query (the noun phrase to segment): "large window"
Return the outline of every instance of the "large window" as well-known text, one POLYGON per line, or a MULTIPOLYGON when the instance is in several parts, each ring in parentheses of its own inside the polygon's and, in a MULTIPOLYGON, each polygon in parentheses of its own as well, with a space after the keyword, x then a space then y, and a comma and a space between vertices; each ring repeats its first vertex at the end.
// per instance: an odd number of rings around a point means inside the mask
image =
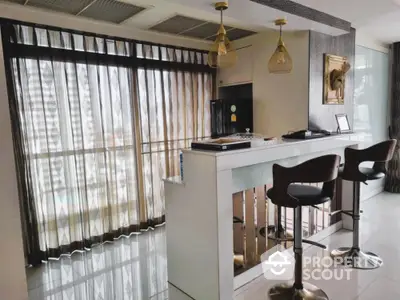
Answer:
MULTIPOLYGON (((179 153, 180 149, 189 147, 192 140, 197 138, 210 136, 210 113, 207 99, 211 99, 211 88, 212 76, 205 74, 194 74, 190 72, 176 71, 163 71, 155 69, 146 69, 140 68, 138 71, 139 93, 140 131, 142 142, 141 152, 142 156, 144 185, 144 196, 147 203, 160 203, 164 204, 163 184, 162 178, 166 176, 174 176, 179 175, 179 153)), ((150 210, 158 215, 164 212, 164 206, 155 206, 150 210)), ((149 218, 155 217, 149 214, 149 218)))
POLYGON ((21 203, 26 230, 30 235, 26 243, 28 252, 41 259, 84 248, 100 242, 162 223, 164 219, 164 192, 162 178, 179 175, 179 150, 190 146, 191 140, 209 136, 209 101, 212 97, 213 73, 205 64, 206 60, 205 53, 198 51, 61 31, 24 25, 4 24, 2 28, 4 49, 7 59, 10 106, 15 134, 15 146, 20 184, 21 203), (33 245, 32 233, 40 241, 38 245, 33 245))

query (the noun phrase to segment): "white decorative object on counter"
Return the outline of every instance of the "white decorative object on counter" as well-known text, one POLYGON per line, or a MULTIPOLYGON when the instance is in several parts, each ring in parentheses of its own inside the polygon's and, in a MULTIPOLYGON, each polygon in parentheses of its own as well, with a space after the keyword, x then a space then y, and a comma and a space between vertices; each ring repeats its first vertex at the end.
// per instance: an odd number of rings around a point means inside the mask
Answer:
POLYGON ((277 143, 277 139, 275 138, 270 139, 266 139, 263 135, 255 133, 251 133, 249 128, 246 128, 246 133, 237 133, 229 136, 229 138, 243 140, 250 141, 251 143, 251 147, 258 147, 268 145, 272 145, 277 143))

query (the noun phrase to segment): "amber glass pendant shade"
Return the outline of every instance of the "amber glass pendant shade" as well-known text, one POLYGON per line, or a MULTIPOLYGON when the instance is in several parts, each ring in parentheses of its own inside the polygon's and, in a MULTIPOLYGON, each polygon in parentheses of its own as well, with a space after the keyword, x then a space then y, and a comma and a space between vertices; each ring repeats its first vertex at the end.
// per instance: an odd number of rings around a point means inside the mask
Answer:
POLYGON ((218 30, 216 39, 210 49, 208 56, 208 65, 213 68, 227 68, 231 67, 235 65, 237 60, 237 55, 236 51, 231 42, 227 36, 226 31, 223 24, 223 10, 226 10, 228 8, 228 4, 225 2, 219 2, 215 4, 215 9, 221 11, 221 22, 219 30, 218 30))
POLYGON ((280 35, 276 49, 269 61, 268 66, 269 72, 275 74, 283 74, 291 72, 293 67, 293 62, 291 57, 286 48, 284 43, 282 39, 282 26, 286 24, 286 20, 280 19, 275 22, 276 25, 280 26, 280 35))

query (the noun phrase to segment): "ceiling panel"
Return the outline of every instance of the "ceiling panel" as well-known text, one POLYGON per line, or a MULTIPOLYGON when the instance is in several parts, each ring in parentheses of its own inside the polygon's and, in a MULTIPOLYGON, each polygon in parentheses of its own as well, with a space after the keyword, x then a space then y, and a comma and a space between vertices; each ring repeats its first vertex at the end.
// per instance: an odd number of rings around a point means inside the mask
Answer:
POLYGON ((56 11, 61 12, 72 14, 76 14, 77 13, 92 2, 92 0, 30 0, 27 2, 27 6, 28 5, 36 7, 48 9, 56 11))
MULTIPOLYGON (((236 28, 232 28, 231 30, 227 31, 227 35, 230 40, 232 41, 249 36, 254 35, 252 34, 257 34, 257 32, 240 29, 236 28)), ((213 41, 216 39, 216 35, 214 35, 212 36, 207 38, 206 40, 213 41)))
POLYGON ((26 0, 7 0, 5 1, 19 4, 24 4, 26 0))
POLYGON ((177 15, 160 23, 150 28, 150 29, 158 31, 167 33, 176 34, 186 31, 192 28, 200 25, 206 23, 206 21, 192 18, 180 15, 177 15))
MULTIPOLYGON (((220 24, 206 21, 194 18, 192 18, 180 15, 177 15, 156 25, 149 29, 158 31, 166 33, 176 34, 193 38, 212 40, 214 40, 218 31, 220 24)), ((228 36, 232 40, 238 39, 244 37, 254 34, 256 32, 240 29, 234 28, 229 26, 225 26, 228 36)))
POLYGON ((81 13, 80 15, 83 16, 99 20, 106 21, 114 23, 120 23, 125 20, 131 17, 144 10, 145 8, 122 2, 113 0, 97 0, 81 13))
MULTIPOLYGON (((183 33, 182 35, 190 37, 205 39, 206 38, 216 34, 219 30, 220 24, 214 23, 205 23, 205 24, 183 33)), ((225 29, 228 30, 232 28, 233 27, 225 26, 225 29)))
POLYGON ((246 37, 257 33, 253 31, 252 31, 235 28, 227 32, 227 35, 230 40, 235 40, 246 37))

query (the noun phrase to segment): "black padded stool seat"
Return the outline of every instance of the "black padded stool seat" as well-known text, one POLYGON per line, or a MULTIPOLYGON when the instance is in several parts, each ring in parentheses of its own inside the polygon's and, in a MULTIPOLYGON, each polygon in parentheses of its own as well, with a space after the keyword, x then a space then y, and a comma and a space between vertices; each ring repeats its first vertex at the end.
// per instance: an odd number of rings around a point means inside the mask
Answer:
MULTIPOLYGON (((330 196, 324 195, 322 188, 314 186, 297 184, 290 184, 287 190, 287 194, 292 198, 298 202, 298 206, 310 206, 322 204, 326 202, 331 200, 330 196)), ((273 188, 267 191, 267 197, 272 198, 274 193, 273 188)))
MULTIPOLYGON (((379 170, 376 170, 372 168, 362 167, 357 168, 359 169, 360 173, 364 174, 367 178, 367 180, 377 180, 385 177, 385 173, 379 170)), ((338 177, 342 177, 342 176, 344 169, 344 165, 339 168, 339 172, 338 177)))
POLYGON ((278 284, 272 287, 268 292, 270 300, 300 300, 304 299, 311 300, 328 300, 326 293, 317 287, 307 283, 303 283, 302 275, 303 269, 303 252, 302 243, 307 242, 320 247, 324 248, 324 246, 310 241, 303 240, 302 235, 302 206, 314 206, 331 200, 334 196, 335 184, 338 172, 340 161, 340 157, 336 155, 326 155, 305 162, 292 168, 288 168, 275 164, 273 166, 273 188, 269 189, 267 193, 268 198, 270 198, 272 203, 278 206, 294 208, 294 244, 293 248, 295 255, 295 278, 294 283, 286 284, 278 284), (298 184, 299 183, 324 183, 322 188, 314 186, 298 184))

